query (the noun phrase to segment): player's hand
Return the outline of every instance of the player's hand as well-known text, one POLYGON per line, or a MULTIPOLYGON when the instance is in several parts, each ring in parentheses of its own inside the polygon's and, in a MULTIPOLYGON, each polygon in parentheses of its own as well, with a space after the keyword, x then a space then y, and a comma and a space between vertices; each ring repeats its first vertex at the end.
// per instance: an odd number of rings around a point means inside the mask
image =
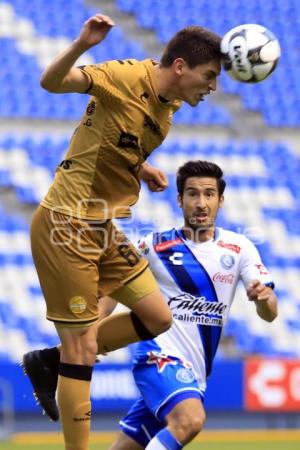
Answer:
POLYGON ((246 290, 248 298, 251 301, 268 301, 273 294, 273 290, 268 286, 263 285, 259 280, 253 280, 253 281, 249 283, 246 290))
POLYGON ((84 24, 78 39, 79 42, 88 48, 93 46, 99 43, 104 39, 106 35, 115 24, 110 18, 111 17, 102 14, 98 14, 93 16, 87 20, 84 24))
POLYGON ((165 173, 147 163, 143 163, 139 171, 139 175, 140 179, 144 181, 147 185, 150 191, 155 192, 160 192, 165 190, 168 186, 168 179, 165 173))

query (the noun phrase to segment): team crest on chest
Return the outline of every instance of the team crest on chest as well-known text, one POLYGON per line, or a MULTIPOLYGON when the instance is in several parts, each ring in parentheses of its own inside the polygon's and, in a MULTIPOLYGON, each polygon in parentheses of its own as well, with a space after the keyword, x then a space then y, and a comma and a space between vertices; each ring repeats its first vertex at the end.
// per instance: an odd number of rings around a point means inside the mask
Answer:
POLYGON ((235 259, 232 255, 228 254, 223 254, 220 259, 221 264, 223 268, 227 270, 231 269, 234 265, 235 263, 235 259))

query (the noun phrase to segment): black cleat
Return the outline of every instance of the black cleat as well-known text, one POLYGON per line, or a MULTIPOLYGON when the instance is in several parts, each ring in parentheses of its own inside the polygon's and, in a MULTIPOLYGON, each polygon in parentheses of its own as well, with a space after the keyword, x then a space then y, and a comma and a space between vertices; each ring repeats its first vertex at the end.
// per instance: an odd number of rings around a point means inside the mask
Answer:
POLYGON ((34 392, 34 396, 37 402, 43 409, 45 414, 53 421, 59 421, 59 413, 55 397, 57 385, 58 374, 55 368, 49 366, 43 357, 41 349, 28 352, 24 355, 21 364, 25 373, 29 378, 33 387, 34 392))

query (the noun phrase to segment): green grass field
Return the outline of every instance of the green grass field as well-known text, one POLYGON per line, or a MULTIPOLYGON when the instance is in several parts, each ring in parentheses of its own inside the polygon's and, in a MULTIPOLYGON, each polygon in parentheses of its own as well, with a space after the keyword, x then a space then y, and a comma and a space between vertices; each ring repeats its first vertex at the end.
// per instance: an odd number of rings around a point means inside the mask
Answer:
MULTIPOLYGON (((283 445, 283 443, 257 442, 253 446, 253 443, 240 442, 240 443, 235 442, 219 443, 202 443, 198 441, 185 447, 188 450, 254 450, 299 450, 300 442, 289 442, 283 445)), ((28 444, 0 443, 1 450, 36 450, 41 447, 35 444, 28 444)), ((109 448, 109 444, 94 444, 90 446, 90 450, 106 450, 109 448)), ((42 447, 43 450, 63 450, 63 446, 54 444, 55 445, 47 445, 43 444, 42 447)))
MULTIPOLYGON (((265 442, 255 443, 255 447, 252 443, 243 443, 229 442, 225 444, 217 443, 200 443, 199 441, 184 447, 188 450, 254 450, 299 450, 299 443, 292 443, 290 442, 286 444, 278 443, 277 444, 265 442)), ((36 450, 41 447, 37 445, 5 443, 6 444, 0 443, 1 450, 36 450)), ((107 444, 94 444, 90 446, 90 450, 107 450, 110 446, 107 444)), ((47 445, 43 444, 42 447, 43 450, 63 450, 63 446, 54 444, 55 445, 47 445)))
MULTIPOLYGON (((300 431, 296 430, 259 430, 237 431, 233 430, 229 431, 214 431, 210 430, 204 432, 196 438, 194 442, 185 447, 188 450, 287 450, 299 450, 300 446, 300 431)), ((47 433, 23 433, 15 435, 10 441, 0 442, 0 450, 63 450, 62 439, 60 435, 47 433)), ((94 433, 92 436, 90 450, 107 450, 114 437, 113 433, 94 433)))

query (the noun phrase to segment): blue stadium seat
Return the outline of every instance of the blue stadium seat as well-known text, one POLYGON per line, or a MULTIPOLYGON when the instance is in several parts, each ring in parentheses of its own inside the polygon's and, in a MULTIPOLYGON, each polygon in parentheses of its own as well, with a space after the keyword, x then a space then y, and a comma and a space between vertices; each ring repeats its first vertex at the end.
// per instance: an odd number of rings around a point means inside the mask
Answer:
MULTIPOLYGON (((148 218, 138 213, 138 208, 143 206, 141 202, 137 206, 136 220, 126 225, 126 221, 121 221, 120 226, 143 234, 152 231, 154 211, 167 211, 167 206, 174 220, 180 213, 176 202, 175 163, 182 159, 193 158, 221 159, 226 167, 225 172, 228 185, 226 196, 233 192, 241 195, 244 189, 248 190, 247 199, 252 191, 256 203, 260 189, 271 189, 273 193, 282 188, 288 189, 295 205, 300 205, 299 190, 294 189, 299 185, 299 176, 300 160, 285 142, 251 141, 237 142, 231 139, 224 143, 211 140, 206 143, 201 143, 194 139, 187 141, 167 141, 151 156, 150 161, 155 165, 159 160, 169 175, 170 189, 159 194, 145 193, 145 206, 151 204, 151 214, 148 218), (254 157, 259 160, 265 172, 259 174, 248 162, 254 157), (236 174, 234 167, 242 156, 243 162, 236 174), (292 175, 288 177, 282 176, 284 172, 292 175), (226 166, 226 160, 232 161, 226 166)), ((17 148, 23 160, 30 164, 32 173, 36 169, 45 168, 51 176, 68 144, 69 136, 54 140, 51 136, 35 138, 29 136, 20 137, 8 134, 0 137, 0 151, 12 156, 17 148)), ((271 238, 267 235, 267 239, 260 243, 258 248, 266 265, 274 272, 289 275, 290 283, 282 285, 279 278, 278 287, 279 301, 286 306, 287 301, 294 302, 295 293, 297 293, 298 276, 295 280, 295 270, 299 272, 300 260, 297 254, 275 252, 271 238)), ((248 354, 263 354, 273 356, 295 356, 292 351, 277 345, 275 337, 256 334, 237 316, 232 315, 225 332, 235 336, 239 350, 248 354)), ((281 206, 269 204, 258 205, 258 211, 267 224, 276 221, 282 223, 281 234, 275 236, 277 242, 292 238, 300 242, 300 217, 299 208, 289 207, 283 202, 281 206)), ((15 270, 26 270, 33 265, 31 255, 15 248, 14 252, 0 253, 0 271, 9 267, 15 270)), ((41 330, 36 334, 32 334, 32 323, 29 317, 23 327, 24 345, 55 345, 55 336, 46 334, 41 330)), ((20 231, 28 233, 28 224, 20 217, 8 216, 2 208, 1 213, 0 230, 11 234, 11 243, 15 233, 20 231)), ((14 332, 21 320, 14 308, 12 299, 7 300, 12 310, 7 319, 7 301, 0 298, 0 322, 14 332)), ((242 214, 239 220, 231 220, 226 208, 218 216, 218 226, 242 232, 248 228, 242 214)), ((22 202, 37 203, 40 199, 33 188, 15 184, 16 193, 22 202)), ((283 319, 287 331, 291 336, 299 332, 299 322, 287 312, 283 319)), ((38 285, 28 281, 27 295, 35 301, 41 302, 41 292, 38 285)), ((12 175, 8 169, 8 176, 12 175)), ((229 204, 230 208, 236 206, 229 204)))
MULTIPOLYGON (((0 80, 8 87, 0 93, 0 116, 17 118, 28 117, 35 119, 61 119, 78 120, 84 110, 87 100, 85 96, 60 95, 56 97, 42 90, 39 85, 41 70, 38 59, 35 55, 24 54, 15 39, 9 38, 0 38, 1 51, 0 63, 3 70, 0 80), (14 89, 17 84, 19 89, 14 89)), ((44 0, 35 0, 29 4, 24 0, 15 0, 11 2, 17 15, 28 20, 33 24, 36 34, 53 42, 63 36, 71 40, 76 36, 83 23, 94 11, 84 5, 83 0, 77 0, 68 5, 68 9, 61 9, 62 2, 58 0, 51 2, 44 0)), ((144 50, 138 42, 130 41, 117 25, 109 34, 103 45, 90 49, 89 54, 95 62, 112 59, 119 59, 131 57, 142 59, 146 57, 144 50)), ((231 118, 229 112, 224 108, 208 102, 203 105, 200 111, 186 107, 182 109, 175 119, 176 123, 200 125, 213 124, 227 126, 231 125, 231 118)), ((137 2, 137 9, 142 14, 145 9, 145 20, 153 17, 145 7, 144 2, 137 2)), ((168 14, 161 18, 152 19, 161 24, 161 29, 169 30, 165 23, 169 16, 168 14)), ((180 20, 182 11, 178 11, 175 20, 180 20)), ((170 21, 175 19, 170 16, 170 21)), ((158 7, 158 2, 154 6, 158 7)), ((3 183, 7 183, 4 178, 3 183)))
POLYGON ((279 40, 282 48, 282 57, 276 70, 269 79, 258 85, 253 86, 232 81, 225 73, 221 77, 221 85, 225 92, 240 95, 246 107, 261 112, 266 124, 270 126, 280 126, 295 127, 300 125, 300 92, 297 77, 297 68, 299 64, 300 56, 297 50, 300 40, 300 12, 299 3, 292 0, 288 0, 284 2, 258 0, 254 3, 246 3, 235 0, 216 1, 212 3, 208 0, 204 0, 201 4, 196 0, 187 1, 179 0, 159 2, 152 0, 148 2, 117 0, 118 7, 124 12, 134 14, 139 25, 143 27, 153 29, 157 37, 162 43, 166 43, 177 30, 187 25, 198 24, 212 29, 222 35, 231 28, 242 23, 259 23, 271 28, 279 40), (226 14, 220 14, 220 11, 226 11, 226 14))

